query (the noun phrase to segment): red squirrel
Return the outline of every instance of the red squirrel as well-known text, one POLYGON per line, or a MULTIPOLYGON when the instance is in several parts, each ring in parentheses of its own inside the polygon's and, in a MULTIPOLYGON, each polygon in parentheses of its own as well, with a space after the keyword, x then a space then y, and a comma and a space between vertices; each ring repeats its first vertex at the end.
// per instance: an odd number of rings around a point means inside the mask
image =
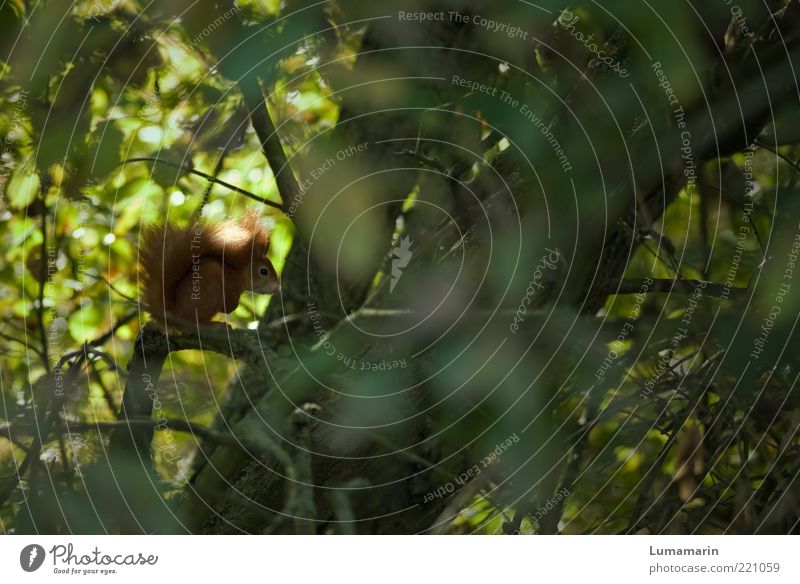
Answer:
POLYGON ((169 223, 152 226, 146 229, 141 239, 140 258, 140 273, 143 281, 142 298, 156 325, 162 328, 172 328, 174 318, 202 325, 212 324, 211 319, 218 313, 231 313, 238 307, 241 295, 247 290, 263 294, 274 294, 280 287, 278 276, 267 255, 270 241, 270 232, 263 224, 258 213, 251 209, 238 221, 210 222, 201 219, 186 227, 178 227, 169 223))

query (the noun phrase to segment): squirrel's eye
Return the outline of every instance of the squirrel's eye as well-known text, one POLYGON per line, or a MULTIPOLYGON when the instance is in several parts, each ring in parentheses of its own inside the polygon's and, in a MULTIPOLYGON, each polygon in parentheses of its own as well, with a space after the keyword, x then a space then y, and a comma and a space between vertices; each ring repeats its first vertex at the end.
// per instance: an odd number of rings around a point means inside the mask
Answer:
POLYGON ((260 275, 263 276, 267 276, 269 272, 267 267, 262 266, 259 270, 260 275))

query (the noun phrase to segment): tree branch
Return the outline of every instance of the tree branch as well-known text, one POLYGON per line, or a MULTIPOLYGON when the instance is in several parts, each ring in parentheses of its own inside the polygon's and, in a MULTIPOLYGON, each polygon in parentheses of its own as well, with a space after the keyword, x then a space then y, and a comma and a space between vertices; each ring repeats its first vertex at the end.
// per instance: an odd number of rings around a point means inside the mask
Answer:
POLYGON ((736 299, 745 297, 750 288, 729 287, 724 284, 715 283, 707 281, 682 279, 653 279, 637 278, 626 278, 617 284, 612 282, 607 284, 594 292, 593 296, 623 295, 644 293, 692 293, 699 287, 703 286, 703 296, 719 297, 725 299, 736 299))
POLYGON ((285 207, 288 207, 290 202, 300 195, 300 188, 289 163, 270 115, 260 82, 255 75, 251 74, 241 78, 238 83, 250 116, 251 123, 261 144, 262 151, 273 173, 278 191, 285 207))
MULTIPOLYGON (((158 397, 158 380, 165 361, 171 352, 186 350, 207 350, 247 362, 257 367, 265 362, 267 349, 263 348, 258 331, 238 330, 216 327, 198 327, 198 333, 168 336, 148 322, 142 329, 136 339, 134 353, 128 364, 128 376, 118 420, 123 421, 140 418, 149 419, 152 414, 153 402, 158 397)), ((111 437, 111 449, 131 452, 131 447, 144 458, 151 460, 150 445, 153 435, 153 428, 121 424, 129 430, 118 429, 111 437)))
POLYGON ((135 162, 151 162, 160 164, 181 170, 186 173, 199 176, 207 180, 212 184, 217 184, 239 194, 268 206, 283 210, 283 205, 258 196, 246 190, 229 183, 216 177, 190 167, 185 166, 181 164, 153 157, 136 157, 127 159, 120 163, 120 166, 135 162))

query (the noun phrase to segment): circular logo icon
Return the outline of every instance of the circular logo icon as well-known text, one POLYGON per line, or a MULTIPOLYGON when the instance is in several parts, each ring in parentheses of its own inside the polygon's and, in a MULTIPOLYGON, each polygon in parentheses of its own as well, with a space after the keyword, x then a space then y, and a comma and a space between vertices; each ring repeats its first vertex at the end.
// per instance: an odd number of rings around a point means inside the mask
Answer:
POLYGON ((30 544, 23 548, 20 554, 20 564, 23 570, 27 572, 33 572, 40 568, 45 559, 45 551, 43 547, 37 544, 30 544))

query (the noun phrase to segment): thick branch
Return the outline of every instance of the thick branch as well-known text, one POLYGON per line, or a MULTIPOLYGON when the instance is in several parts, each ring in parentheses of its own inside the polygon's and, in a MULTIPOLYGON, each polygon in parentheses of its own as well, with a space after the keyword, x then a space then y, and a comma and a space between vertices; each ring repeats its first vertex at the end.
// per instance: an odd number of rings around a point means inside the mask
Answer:
MULTIPOLYGON (((231 330, 227 328, 203 327, 199 334, 185 334, 181 336, 168 336, 148 322, 142 329, 136 339, 134 353, 128 364, 128 375, 118 419, 124 421, 140 418, 150 419, 154 400, 158 398, 158 380, 165 361, 171 352, 185 350, 208 350, 245 361, 257 367, 265 362, 266 357, 258 331, 240 330, 231 330)), ((112 452, 121 449, 126 452, 132 449, 146 459, 150 460, 150 445, 153 435, 153 427, 142 427, 125 424, 125 429, 119 429, 112 435, 111 444, 112 452)))
POLYGON ((285 208, 300 194, 300 188, 291 168, 276 130, 268 111, 267 106, 259 80, 253 75, 247 75, 238 81, 240 88, 249 112, 251 123, 260 141, 263 153, 273 172, 277 188, 285 208))

